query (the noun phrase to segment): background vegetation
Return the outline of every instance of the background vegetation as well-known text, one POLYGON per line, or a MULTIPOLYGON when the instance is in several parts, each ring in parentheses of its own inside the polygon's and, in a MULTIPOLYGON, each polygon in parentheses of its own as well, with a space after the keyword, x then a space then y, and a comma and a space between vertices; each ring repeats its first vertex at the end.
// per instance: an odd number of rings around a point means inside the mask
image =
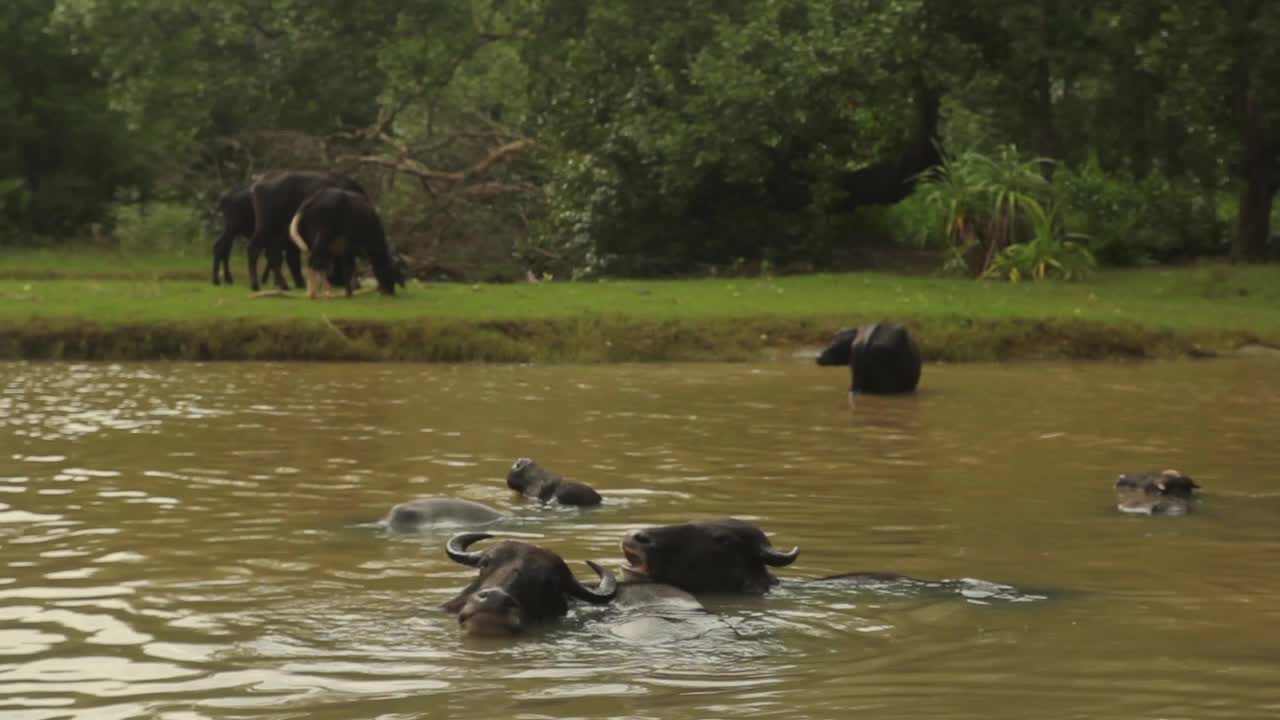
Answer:
POLYGON ((1105 4, 1041 0, 590 0, 382 0, 311 1, 11 0, 0 5, 0 241, 9 246, 75 243, 206 256, 215 197, 270 168, 325 168, 358 175, 372 191, 397 243, 422 276, 482 280, 540 276, 709 274, 744 269, 831 270, 864 265, 884 250, 925 248, 959 271, 1011 279, 1084 275, 1100 264, 1168 263, 1206 255, 1261 262, 1276 254, 1274 203, 1280 172, 1280 3, 1257 0, 1150 0, 1105 4), (924 189, 906 198, 917 172, 924 189))

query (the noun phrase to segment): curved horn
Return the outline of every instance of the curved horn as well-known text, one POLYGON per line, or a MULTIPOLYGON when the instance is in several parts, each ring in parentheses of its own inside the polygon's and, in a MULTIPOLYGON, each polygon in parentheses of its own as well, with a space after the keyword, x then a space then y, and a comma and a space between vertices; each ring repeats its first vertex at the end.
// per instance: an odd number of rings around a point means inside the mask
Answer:
POLYGON ((451 537, 446 545, 446 552, 449 558, 458 563, 470 566, 477 566, 485 553, 478 551, 469 552, 465 549, 475 542, 493 537, 491 534, 480 532, 458 533, 451 537))
POLYGON ((567 579, 568 585, 566 592, 575 597, 591 603, 600 604, 607 603, 615 597, 617 590, 617 581, 613 574, 592 561, 585 562, 600 578, 599 585, 594 589, 583 586, 571 572, 567 572, 567 579))
POLYGON ((300 234, 299 227, 301 216, 301 209, 292 218, 289 228, 289 234, 292 241, 304 254, 310 251, 305 241, 300 234))
POLYGON ((788 552, 781 552, 767 545, 764 545, 759 548, 759 555, 762 561, 771 566, 777 567, 781 567, 789 565, 797 559, 799 552, 799 548, 795 547, 788 552))

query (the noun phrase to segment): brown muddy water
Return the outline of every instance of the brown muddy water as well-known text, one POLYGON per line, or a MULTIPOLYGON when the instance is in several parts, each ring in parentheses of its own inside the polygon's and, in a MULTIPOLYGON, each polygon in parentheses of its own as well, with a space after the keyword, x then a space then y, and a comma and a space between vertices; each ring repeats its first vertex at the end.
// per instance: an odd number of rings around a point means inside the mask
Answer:
POLYGON ((983 718, 1260 718, 1280 715, 1280 364, 1267 360, 1116 364, 927 367, 917 398, 864 398, 852 412, 845 403, 846 373, 798 360, 766 364, 557 367, 267 364, 0 365, 0 712, 6 720, 58 718, 983 718), (564 621, 517 640, 467 640, 436 607, 466 583, 472 572, 443 556, 444 533, 394 537, 362 525, 402 499, 445 494, 489 503, 517 517, 502 529, 552 547, 586 580, 585 558, 620 568, 619 539, 627 528, 729 514, 757 522, 780 548, 802 548, 779 588, 763 599, 712 599, 710 622, 663 625, 650 636, 623 636, 617 608, 576 606, 564 621), (1183 518, 1128 517, 1115 510, 1111 484, 1118 473, 1173 466, 1205 486, 1200 512, 1183 518), (501 478, 522 454, 603 491, 605 506, 595 510, 545 509, 510 496, 501 478), (853 570, 880 570, 958 582, 935 586, 863 587, 805 584, 800 579, 853 570))

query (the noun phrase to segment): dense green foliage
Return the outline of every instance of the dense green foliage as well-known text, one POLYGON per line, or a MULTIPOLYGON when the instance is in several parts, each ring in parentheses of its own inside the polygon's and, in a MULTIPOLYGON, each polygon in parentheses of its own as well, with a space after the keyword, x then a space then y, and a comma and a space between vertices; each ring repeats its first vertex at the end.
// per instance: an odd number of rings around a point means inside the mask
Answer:
POLYGON ((160 248, 165 227, 184 234, 167 245, 189 243, 195 218, 211 219, 212 199, 269 168, 321 168, 356 174, 371 189, 396 241, 423 274, 485 279, 551 275, 700 273, 745 264, 824 269, 848 265, 870 244, 916 240, 943 251, 956 241, 946 225, 924 235, 914 233, 928 204, 913 201, 887 211, 938 158, 935 143, 952 159, 985 157, 1002 166, 1035 161, 1045 184, 1033 198, 1043 217, 1012 218, 1008 234, 983 239, 1000 276, 1012 277, 1009 267, 1052 268, 1071 253, 1069 234, 1102 263, 1168 262, 1208 254, 1263 261, 1275 252, 1271 221, 1280 173, 1280 4, 1266 1, 1148 0, 1106 5, 1029 0, 958 3, 930 0, 414 0, 397 3, 211 0, 196 4, 146 0, 11 0, 0 13, 0 241, 84 238, 100 226, 119 241, 160 248))
POLYGON ((102 217, 117 188, 137 178, 124 116, 109 107, 108 88, 93 75, 94 60, 77 52, 65 35, 48 27, 55 0, 9 0, 0 6, 0 230, 7 238, 70 233, 102 217))

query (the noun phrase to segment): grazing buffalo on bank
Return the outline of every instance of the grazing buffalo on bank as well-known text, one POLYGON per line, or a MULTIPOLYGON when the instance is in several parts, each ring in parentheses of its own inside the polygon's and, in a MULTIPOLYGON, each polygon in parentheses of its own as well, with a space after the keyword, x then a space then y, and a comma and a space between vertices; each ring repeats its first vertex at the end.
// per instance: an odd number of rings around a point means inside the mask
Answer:
POLYGON ((438 497, 416 499, 396 504, 377 524, 397 532, 414 532, 442 528, 481 527, 494 524, 508 519, 507 515, 486 505, 463 499, 438 497))
MULTIPOLYGON (((329 173, 294 171, 280 171, 260 177, 251 187, 255 227, 249 246, 249 269, 253 291, 258 291, 257 262, 259 255, 266 253, 268 270, 274 274, 278 288, 288 289, 279 267, 281 259, 290 244, 288 234, 290 222, 304 202, 318 191, 327 188, 340 188, 368 198, 363 188, 354 179, 329 173)), ((291 267, 294 283, 300 287, 305 283, 300 270, 291 267)))
POLYGON ((562 477, 547 470, 530 458, 523 457, 516 460, 507 474, 506 481, 508 487, 528 497, 537 499, 544 503, 553 500, 562 505, 585 506, 599 505, 603 500, 598 492, 588 485, 579 482, 565 481, 562 477))
POLYGON ((622 551, 630 566, 627 571, 656 583, 665 583, 691 593, 763 594, 779 581, 769 572, 769 567, 784 567, 794 562, 800 553, 797 547, 785 553, 775 549, 761 530, 745 522, 733 518, 636 529, 627 532, 622 542, 622 551))
POLYGON ((446 545, 447 555, 456 562, 479 569, 479 575, 455 597, 441 606, 445 611, 457 615, 460 628, 470 635, 506 635, 518 633, 533 624, 553 620, 567 614, 569 597, 595 604, 607 603, 613 599, 617 590, 616 580, 612 574, 591 561, 586 563, 601 579, 594 590, 581 584, 561 557, 550 550, 525 542, 510 540, 500 542, 483 551, 467 551, 471 544, 494 536, 487 533, 462 533, 451 538, 446 545))
POLYGON ((1185 474, 1173 469, 1167 469, 1159 473, 1121 474, 1115 482, 1117 497, 1117 508, 1123 512, 1134 514, 1159 515, 1185 515, 1191 511, 1197 499, 1196 491, 1201 487, 1185 474))
POLYGON ((857 393, 886 394, 910 393, 916 389, 921 375, 921 355, 915 341, 903 326, 891 323, 875 323, 841 330, 835 334, 829 346, 820 353, 816 361, 818 365, 827 366, 848 365, 851 372, 850 401, 857 393))
POLYGON ((292 219, 288 229, 291 240, 307 257, 307 284, 309 297, 314 298, 331 274, 341 277, 348 298, 354 289, 356 255, 368 257, 380 290, 383 294, 394 295, 396 283, 403 284, 404 279, 397 267, 381 221, 365 194, 334 187, 319 189, 301 204, 292 219))
MULTIPOLYGON (((247 190, 225 192, 218 200, 218 212, 222 216, 223 230, 213 246, 213 264, 212 281, 214 285, 220 285, 220 268, 222 281, 229 285, 233 282, 230 268, 230 261, 236 237, 243 237, 247 240, 252 238, 255 228, 255 218, 251 193, 247 190)), ((285 249, 285 257, 291 270, 296 276, 300 271, 300 255, 297 249, 290 244, 285 249)), ((261 280, 265 282, 268 273, 264 272, 261 280)))

